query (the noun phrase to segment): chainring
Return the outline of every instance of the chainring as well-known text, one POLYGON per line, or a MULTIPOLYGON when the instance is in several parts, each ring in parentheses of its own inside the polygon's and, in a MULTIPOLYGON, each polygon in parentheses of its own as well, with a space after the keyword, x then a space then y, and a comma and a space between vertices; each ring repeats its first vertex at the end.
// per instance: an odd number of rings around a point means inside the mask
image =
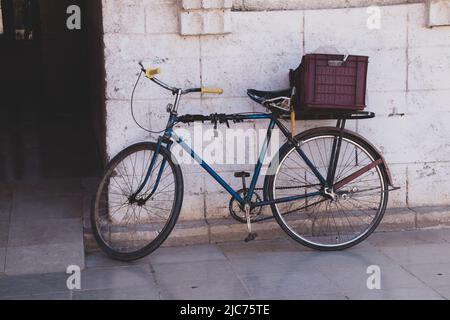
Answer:
MULTIPOLYGON (((229 211, 231 216, 237 221, 241 223, 247 223, 245 212, 238 201, 233 197, 231 197, 229 205, 229 211)), ((259 217, 262 212, 262 207, 251 208, 250 216, 251 218, 251 222, 257 222, 259 217)), ((260 197, 255 191, 251 200, 254 203, 262 201, 260 197)), ((241 189, 236 192, 244 198, 245 198, 249 189, 241 189)))

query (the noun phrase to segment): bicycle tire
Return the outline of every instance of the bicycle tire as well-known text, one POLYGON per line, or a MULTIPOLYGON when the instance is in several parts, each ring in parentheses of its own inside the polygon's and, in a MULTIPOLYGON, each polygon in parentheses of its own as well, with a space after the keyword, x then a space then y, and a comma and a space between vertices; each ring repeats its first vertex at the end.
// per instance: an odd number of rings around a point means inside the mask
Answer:
POLYGON ((99 204, 103 188, 106 182, 113 174, 115 169, 128 157, 141 151, 155 152, 157 144, 145 142, 135 144, 125 149, 118 154, 108 163, 98 187, 92 203, 91 218, 91 223, 94 236, 100 248, 109 256, 114 259, 122 261, 133 261, 145 257, 155 250, 165 241, 172 231, 178 219, 180 213, 183 200, 183 178, 181 169, 178 163, 174 163, 172 155, 165 147, 161 146, 159 153, 167 163, 171 169, 174 180, 174 186, 175 194, 170 216, 159 234, 150 242, 138 250, 129 252, 120 252, 113 248, 106 242, 101 233, 97 224, 97 217, 99 209, 99 204))
MULTIPOLYGON (((342 244, 332 245, 325 245, 310 241, 303 237, 293 230, 292 226, 288 225, 282 213, 277 209, 277 205, 271 204, 272 212, 277 222, 284 231, 294 240, 299 243, 315 250, 324 251, 335 251, 347 249, 360 243, 373 233, 380 223, 383 218, 388 202, 388 174, 384 165, 380 164, 375 168, 379 174, 382 187, 380 194, 382 193, 382 199, 378 210, 374 218, 364 232, 352 240, 342 244)), ((363 149, 370 155, 372 161, 379 158, 379 152, 373 148, 372 145, 360 137, 348 131, 343 131, 343 139, 354 142, 363 149)), ((296 140, 302 144, 310 139, 324 137, 336 137, 340 132, 327 128, 322 131, 316 131, 310 133, 306 132, 297 136, 296 140)), ((295 147, 288 142, 281 147, 275 160, 270 166, 277 166, 276 172, 278 172, 279 168, 286 157, 295 147)), ((267 181, 265 184, 265 197, 269 200, 274 200, 276 174, 267 175, 267 181)))

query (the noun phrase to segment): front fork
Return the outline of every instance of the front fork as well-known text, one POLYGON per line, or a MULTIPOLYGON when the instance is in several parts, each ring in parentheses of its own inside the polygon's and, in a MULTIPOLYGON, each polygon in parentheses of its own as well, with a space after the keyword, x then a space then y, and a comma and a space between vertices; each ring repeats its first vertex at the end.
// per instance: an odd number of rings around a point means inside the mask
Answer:
MULTIPOLYGON (((148 196, 144 198, 139 198, 139 194, 144 190, 147 184, 151 179, 153 175, 155 164, 156 166, 158 156, 160 153, 161 147, 165 140, 164 136, 158 137, 158 139, 156 148, 149 167, 144 180, 134 194, 130 196, 129 200, 131 204, 132 203, 145 204, 155 193, 158 187, 160 182, 167 162, 164 158, 161 163, 161 164, 155 184, 152 190, 148 196)), ((166 144, 166 147, 169 151, 173 143, 169 140, 166 144)))

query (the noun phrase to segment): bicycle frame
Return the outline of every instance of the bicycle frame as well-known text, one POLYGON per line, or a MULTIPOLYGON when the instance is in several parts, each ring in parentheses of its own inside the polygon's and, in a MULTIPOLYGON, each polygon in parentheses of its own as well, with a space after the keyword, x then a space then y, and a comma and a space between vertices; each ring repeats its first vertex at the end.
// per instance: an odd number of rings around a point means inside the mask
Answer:
MULTIPOLYGON (((300 144, 294 138, 289 131, 280 121, 278 115, 271 113, 237 114, 226 114, 222 115, 226 121, 265 120, 270 120, 265 141, 262 147, 247 194, 244 198, 235 190, 213 169, 180 137, 174 132, 173 127, 176 123, 185 122, 205 121, 212 120, 212 116, 191 115, 178 116, 177 112, 180 101, 182 95, 194 92, 200 92, 200 88, 184 90, 171 87, 153 77, 152 81, 169 90, 175 95, 175 103, 169 106, 168 111, 170 115, 164 134, 158 138, 157 146, 145 178, 141 185, 131 198, 135 200, 151 178, 162 143, 166 144, 166 148, 170 150, 174 142, 178 143, 199 165, 235 199, 243 206, 248 204, 252 208, 293 201, 326 194, 329 196, 334 196, 333 192, 327 194, 332 188, 339 189, 375 166, 379 164, 381 160, 377 160, 346 178, 334 184, 336 167, 338 163, 340 148, 342 140, 342 134, 334 139, 327 177, 323 177, 322 175, 307 156, 302 150, 300 144), (280 198, 275 200, 267 200, 254 203, 251 200, 253 197, 256 187, 272 136, 272 132, 275 127, 279 129, 291 144, 295 146, 296 150, 305 163, 311 170, 320 182, 322 186, 322 191, 280 198), (187 116, 200 118, 201 119, 185 121, 187 116)), ((163 160, 156 179, 155 185, 149 195, 143 200, 146 201, 151 198, 156 191, 163 173, 167 161, 163 160)), ((345 126, 345 120, 338 120, 338 126, 342 132, 345 126)))
MULTIPOLYGON (((185 151, 189 153, 194 160, 207 172, 232 196, 242 205, 251 204, 251 207, 257 207, 297 200, 320 195, 320 192, 311 193, 295 196, 283 198, 271 201, 264 201, 256 203, 251 203, 252 198, 258 181, 271 139, 273 129, 277 126, 283 133, 287 137, 291 139, 290 135, 281 123, 272 114, 260 113, 259 114, 245 115, 240 118, 244 120, 266 119, 270 120, 265 141, 260 152, 248 192, 245 198, 242 198, 237 191, 236 191, 200 157, 195 152, 190 146, 171 129, 170 129, 165 133, 181 146, 185 151)), ((300 155, 322 183, 325 183, 325 180, 318 170, 314 166, 301 149, 297 149, 300 155)))
MULTIPOLYGON (((159 137, 156 150, 145 178, 139 189, 134 193, 135 198, 143 189, 152 176, 154 167, 156 163, 156 159, 162 144, 165 143, 168 150, 172 147, 173 141, 177 143, 215 180, 233 197, 242 205, 249 204, 252 208, 293 201, 316 196, 321 194, 321 192, 315 192, 287 197, 269 201, 263 201, 255 203, 251 202, 256 187, 272 136, 273 129, 277 126, 287 139, 295 145, 299 144, 292 138, 290 133, 278 119, 275 115, 267 113, 259 113, 244 115, 226 115, 231 120, 238 116, 240 120, 270 120, 265 140, 261 149, 248 192, 244 198, 235 190, 208 164, 180 137, 176 134, 172 128, 173 124, 177 123, 182 118, 172 111, 167 126, 163 136, 159 137)), ((302 150, 297 146, 297 151, 307 165, 323 185, 329 187, 326 180, 302 150)), ((165 165, 165 161, 163 161, 157 177, 154 188, 147 198, 149 199, 153 195, 157 188, 165 165)))

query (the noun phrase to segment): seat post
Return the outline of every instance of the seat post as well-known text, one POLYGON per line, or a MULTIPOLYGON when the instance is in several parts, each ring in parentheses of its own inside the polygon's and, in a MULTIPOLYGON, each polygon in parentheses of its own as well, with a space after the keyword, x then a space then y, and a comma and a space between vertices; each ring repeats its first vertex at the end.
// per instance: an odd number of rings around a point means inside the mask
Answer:
POLYGON ((243 171, 241 172, 237 172, 233 175, 237 178, 242 178, 243 190, 245 190, 247 189, 246 184, 246 178, 250 177, 250 173, 248 172, 243 171))

